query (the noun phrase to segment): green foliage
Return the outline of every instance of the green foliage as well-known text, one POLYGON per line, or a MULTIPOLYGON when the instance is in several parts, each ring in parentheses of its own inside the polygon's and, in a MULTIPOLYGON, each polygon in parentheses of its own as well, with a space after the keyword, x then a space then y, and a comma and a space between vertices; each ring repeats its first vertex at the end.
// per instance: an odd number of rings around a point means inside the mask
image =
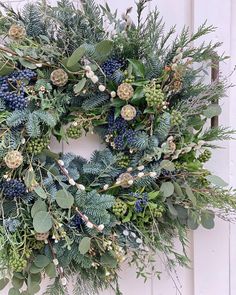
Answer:
MULTIPOLYGON (((0 2, 6 13, 0 18, 0 27, 7 43, 1 48, 0 75, 4 82, 0 85, 2 96, 0 100, 0 186, 2 217, 0 224, 0 249, 1 265, 9 271, 12 281, 11 294, 33 294, 39 291, 41 281, 45 274, 56 281, 47 289, 45 294, 69 294, 64 285, 69 276, 76 275, 74 294, 98 294, 101 289, 112 288, 117 294, 121 294, 117 285, 118 271, 123 260, 130 253, 131 261, 137 268, 137 274, 145 279, 150 275, 161 275, 154 265, 153 258, 157 250, 162 253, 170 269, 178 265, 185 266, 189 263, 186 251, 188 229, 196 230, 200 225, 207 229, 213 228, 215 215, 230 220, 230 213, 236 210, 235 191, 228 189, 226 182, 203 167, 210 158, 210 149, 216 147, 213 141, 230 139, 235 131, 225 127, 203 128, 207 120, 220 115, 222 111, 217 101, 224 96, 230 85, 222 78, 208 85, 203 79, 211 61, 223 61, 225 56, 217 57, 215 53, 220 43, 199 43, 199 38, 214 31, 214 27, 204 24, 192 35, 186 27, 177 36, 174 27, 167 31, 157 9, 143 16, 149 0, 139 0, 136 5, 138 23, 134 24, 130 16, 131 7, 119 19, 117 11, 112 12, 108 5, 99 5, 93 0, 82 0, 79 9, 70 0, 60 0, 54 7, 43 1, 36 4, 27 4, 22 12, 16 12, 4 3, 0 2), (59 140, 77 137, 97 131, 106 147, 103 151, 95 151, 89 161, 72 154, 55 153, 48 148, 50 137, 54 136, 59 140), (176 253, 174 241, 177 235, 183 250, 176 253), (61 75, 54 77, 54 69, 60 69, 61 75), (23 283, 27 285, 28 291, 20 291, 23 283), (8 32, 14 23, 25 28, 18 27, 8 32), (8 186, 8 179, 14 180, 16 185, 8 186), (32 69, 35 73, 25 72, 24 69, 32 69), (191 47, 192 42, 201 45, 191 47), (14 95, 19 91, 23 97, 14 95), (33 75, 25 80, 25 75, 33 75)), ((0 290, 9 282, 3 278, 0 282, 0 290)))

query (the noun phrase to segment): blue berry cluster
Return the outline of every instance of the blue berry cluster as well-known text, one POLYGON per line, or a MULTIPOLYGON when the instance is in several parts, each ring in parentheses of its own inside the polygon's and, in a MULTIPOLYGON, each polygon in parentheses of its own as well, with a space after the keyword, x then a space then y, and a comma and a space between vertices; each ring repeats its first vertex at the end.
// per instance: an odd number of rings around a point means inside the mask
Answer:
POLYGON ((27 194, 27 190, 25 184, 20 180, 14 179, 12 179, 8 181, 2 181, 0 184, 0 189, 5 197, 10 199, 18 197, 23 197, 27 194))
POLYGON ((27 98, 25 93, 24 88, 26 85, 25 81, 29 81, 36 76, 35 72, 29 69, 25 69, 20 71, 14 72, 9 75, 4 77, 0 77, 0 98, 2 98, 5 102, 7 106, 8 107, 12 110, 21 110, 27 107, 27 98))
POLYGON ((79 215, 75 215, 72 220, 72 225, 78 229, 80 229, 84 223, 84 222, 80 216, 79 215))
POLYGON ((144 192, 145 193, 130 193, 131 196, 136 198, 137 200, 135 202, 135 211, 138 213, 142 212, 147 204, 148 202, 148 193, 144 192))
POLYGON ((116 70, 117 70, 123 67, 124 65, 124 61, 121 59, 116 58, 112 58, 107 60, 100 66, 105 74, 108 78, 111 78, 116 70))
POLYGON ((20 225, 20 221, 17 219, 13 219, 9 217, 9 218, 4 220, 4 227, 10 232, 14 233, 20 225))
POLYGON ((109 114, 108 119, 108 136, 112 135, 112 139, 115 146, 115 149, 119 150, 123 150, 127 147, 131 146, 135 139, 136 132, 132 129, 130 127, 127 121, 125 121, 122 117, 114 118, 114 114, 113 112, 109 114))

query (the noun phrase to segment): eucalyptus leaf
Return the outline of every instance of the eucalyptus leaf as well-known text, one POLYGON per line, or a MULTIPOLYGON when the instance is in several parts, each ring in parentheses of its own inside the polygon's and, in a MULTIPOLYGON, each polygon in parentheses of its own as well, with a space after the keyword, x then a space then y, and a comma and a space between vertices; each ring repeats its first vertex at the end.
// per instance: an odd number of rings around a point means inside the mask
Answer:
POLYGON ((36 64, 33 63, 28 61, 23 58, 19 58, 19 62, 22 63, 20 64, 26 68, 33 69, 37 69, 37 68, 36 64))
POLYGON ((133 70, 136 75, 140 77, 144 77, 145 75, 145 68, 142 62, 138 60, 130 59, 128 59, 129 62, 132 66, 133 70))
POLYGON ((166 170, 172 172, 175 170, 175 166, 174 163, 168 160, 163 160, 162 162, 161 160, 160 166, 161 168, 166 170))
POLYGON ((228 183, 226 183, 223 179, 218 176, 213 175, 210 175, 206 176, 206 179, 213 184, 220 187, 224 187, 228 185, 228 183))
POLYGON ((42 272, 43 268, 39 268, 37 267, 33 264, 32 264, 29 270, 29 272, 33 274, 37 274, 42 272))
POLYGON ((11 288, 8 292, 8 295, 20 295, 21 294, 19 290, 15 288, 11 288))
POLYGON ((51 278, 55 278, 57 275, 56 267, 55 267, 54 263, 50 263, 45 267, 45 271, 48 277, 51 278))
POLYGON ((34 191, 37 195, 43 199, 46 199, 47 197, 47 193, 46 192, 42 187, 38 186, 36 187, 35 187, 34 191))
POLYGON ((219 116, 220 115, 222 111, 221 107, 217 104, 213 104, 209 105, 203 112, 203 115, 207 118, 211 118, 215 116, 219 116))
POLYGON ((184 194, 182 188, 181 187, 177 182, 173 182, 174 188, 174 190, 177 195, 180 199, 183 199, 184 198, 184 194))
POLYGON ((9 282, 9 279, 7 278, 4 278, 0 279, 0 290, 2 290, 6 287, 9 282))
POLYGON ((75 93, 78 94, 82 91, 85 85, 87 80, 86 78, 82 78, 74 87, 74 89, 73 87, 75 93))
POLYGON ((185 184, 185 190, 187 195, 189 199, 192 203, 195 207, 196 205, 196 198, 191 188, 188 184, 185 184))
POLYGON ((36 232, 39 233, 45 233, 49 231, 52 227, 52 219, 49 212, 41 211, 40 211, 36 213, 35 214, 33 218, 33 226, 36 232))
POLYGON ((172 182, 165 182, 161 184, 160 190, 163 194, 163 196, 165 199, 171 196, 172 194, 173 196, 174 190, 174 186, 172 182))
POLYGON ((24 283, 24 279, 20 279, 14 276, 13 277, 11 281, 11 282, 14 288, 19 289, 22 287, 24 283))
POLYGON ((90 250, 91 244, 91 238, 88 237, 84 237, 81 241, 79 245, 79 252, 83 255, 84 255, 90 250))
POLYGON ((71 208, 74 202, 74 198, 70 193, 65 190, 59 190, 56 194, 56 201, 59 207, 61 207, 63 209, 67 209, 71 208))
POLYGON ((168 200, 167 203, 168 209, 172 216, 175 218, 178 216, 178 213, 171 201, 168 200))
POLYGON ((112 268, 116 268, 117 266, 117 259, 112 255, 113 254, 108 252, 101 256, 101 263, 104 265, 106 265, 112 268))
POLYGON ((96 47, 95 48, 97 53, 102 56, 107 56, 111 51, 113 47, 113 41, 109 40, 104 40, 100 42, 96 45, 96 47))
POLYGON ((45 202, 41 199, 38 199, 34 204, 31 209, 31 215, 33 218, 35 214, 40 211, 45 211, 46 213, 47 209, 47 206, 45 202))
POLYGON ((207 229, 211 229, 214 228, 215 223, 214 220, 215 216, 213 212, 208 210, 204 211, 203 211, 201 215, 201 223, 203 227, 207 229))
POLYGON ((14 71, 14 66, 9 65, 8 63, 4 62, 1 61, 0 64, 0 76, 4 76, 8 75, 14 71))
POLYGON ((47 266, 50 262, 49 258, 47 256, 43 255, 37 255, 34 260, 34 262, 35 266, 39 268, 43 268, 47 266))
POLYGON ((71 67, 77 64, 81 59, 85 53, 85 48, 82 46, 80 46, 80 47, 76 49, 68 59, 67 63, 67 67, 71 67))
POLYGON ((198 223, 199 217, 198 219, 198 214, 194 213, 195 212, 190 211, 188 215, 187 224, 188 228, 192 230, 196 230, 199 226, 199 221, 198 223))

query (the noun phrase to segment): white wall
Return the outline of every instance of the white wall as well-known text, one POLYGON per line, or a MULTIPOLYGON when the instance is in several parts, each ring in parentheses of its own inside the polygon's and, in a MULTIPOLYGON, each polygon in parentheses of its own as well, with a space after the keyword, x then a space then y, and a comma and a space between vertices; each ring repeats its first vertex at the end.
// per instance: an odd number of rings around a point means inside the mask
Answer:
MULTIPOLYGON (((218 219, 215 229, 211 231, 200 229, 193 233, 189 234, 190 243, 189 254, 192 259, 192 269, 177 269, 176 274, 173 274, 174 279, 180 288, 183 295, 232 295, 236 294, 236 227, 218 219)), ((227 55, 231 55, 231 59, 221 64, 221 70, 223 74, 228 75, 233 69, 236 62, 236 0, 157 0, 153 0, 148 9, 157 5, 166 22, 167 28, 174 24, 177 24, 177 29, 181 29, 185 24, 190 26, 191 31, 195 29, 208 18, 209 24, 213 24, 218 28, 216 32, 207 37, 208 41, 212 39, 225 42, 224 43, 219 53, 225 52, 227 55)), ((124 265, 120 280, 121 288, 125 295, 172 295, 179 294, 169 276, 162 265, 159 266, 163 271, 162 279, 159 281, 153 278, 145 284, 140 280, 135 280, 135 271, 129 269, 124 265)), ((225 149, 216 152, 211 163, 211 167, 217 174, 221 176, 232 185, 236 187, 236 142, 224 143, 225 149)), ((236 127, 236 100, 233 99, 236 94, 236 87, 228 92, 229 97, 222 102, 223 112, 220 118, 220 123, 229 126, 236 127)), ((88 141, 82 140, 69 146, 65 145, 56 147, 65 151, 73 150, 88 157, 90 152, 100 146, 98 139, 94 137, 90 137, 88 147, 88 141)), ((135 0, 108 0, 109 5, 113 8, 118 8, 120 12, 124 11, 127 7, 134 6, 135 0)), ((14 6, 19 6, 28 1, 4 1, 7 2, 12 2, 14 6)), ((230 77, 233 84, 236 84, 236 76, 235 74, 230 77)), ((108 295, 113 293, 103 291, 102 295, 108 295)), ((103 0, 97 1, 103 4, 103 0)), ((1 294, 6 295, 7 291, 1 294)), ((158 259, 157 264, 161 263, 158 259)))

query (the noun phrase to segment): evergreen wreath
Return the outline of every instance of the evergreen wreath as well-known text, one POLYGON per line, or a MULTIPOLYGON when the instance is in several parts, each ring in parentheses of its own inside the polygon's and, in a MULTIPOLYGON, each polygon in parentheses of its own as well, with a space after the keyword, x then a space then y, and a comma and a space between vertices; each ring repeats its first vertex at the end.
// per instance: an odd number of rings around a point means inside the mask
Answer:
POLYGON ((94 0, 81 0, 81 9, 75 8, 70 0, 60 0, 55 8, 43 1, 36 4, 27 4, 22 12, 16 12, 10 7, 0 2, 5 11, 0 18, 1 36, 5 43, 0 48, 0 195, 0 250, 2 278, 0 284, 2 290, 10 280, 13 285, 8 294, 36 294, 45 275, 54 280, 44 294, 68 294, 67 283, 69 276, 75 276, 74 294, 97 294, 100 289, 113 288, 116 294, 121 294, 118 284, 118 272, 124 259, 136 266, 138 275, 147 278, 150 270, 159 276, 154 257, 157 252, 163 253, 167 264, 171 269, 178 264, 187 266, 189 261, 185 251, 188 229, 195 230, 200 224, 208 229, 213 228, 215 216, 231 219, 228 213, 236 210, 235 194, 223 180, 206 169, 203 164, 211 158, 211 149, 216 148, 216 141, 230 139, 234 131, 224 127, 205 128, 208 119, 221 114, 220 106, 216 103, 230 86, 223 77, 208 85, 203 80, 212 61, 217 62, 227 58, 214 54, 220 43, 202 44, 196 47, 192 42, 215 29, 211 26, 203 25, 192 35, 186 27, 176 39, 174 26, 166 34, 157 8, 145 18, 142 13, 149 0, 138 0, 137 5, 137 25, 131 20, 129 8, 120 18, 107 6, 97 5, 94 0), (76 139, 90 132, 98 133, 107 147, 101 151, 95 151, 89 161, 72 154, 56 154, 48 147, 53 136, 60 140, 76 139), (181 241, 183 251, 177 254, 173 240, 176 236, 181 241))

